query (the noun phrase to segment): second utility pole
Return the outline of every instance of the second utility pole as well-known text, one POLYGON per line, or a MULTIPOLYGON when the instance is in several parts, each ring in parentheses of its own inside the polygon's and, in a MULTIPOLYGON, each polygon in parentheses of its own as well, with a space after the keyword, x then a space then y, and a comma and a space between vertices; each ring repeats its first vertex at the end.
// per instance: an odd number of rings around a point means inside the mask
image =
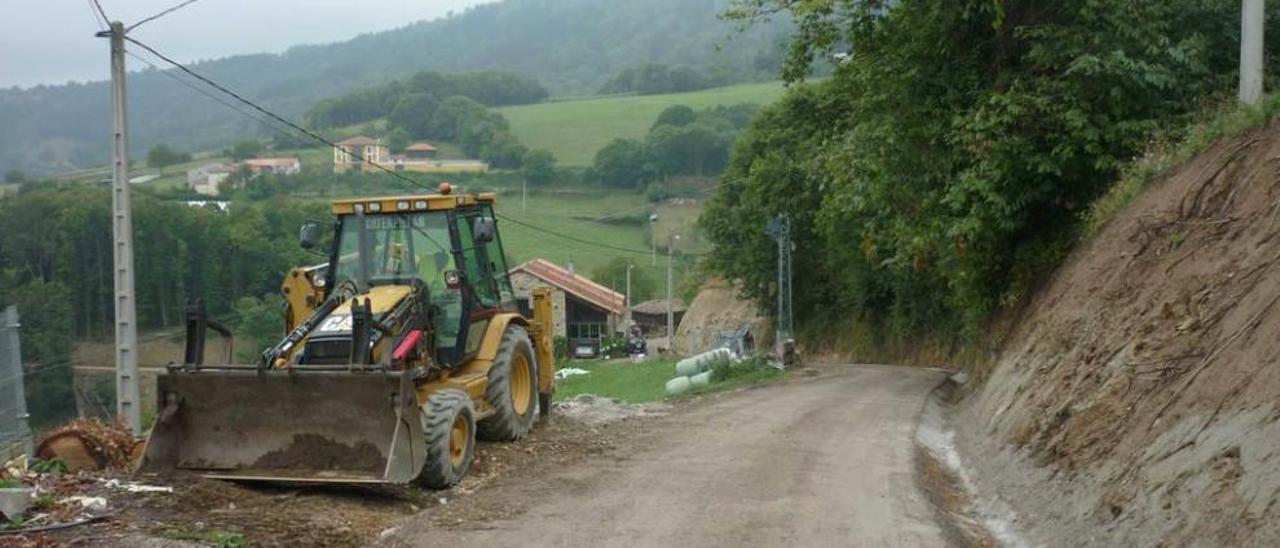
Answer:
POLYGON ((139 402, 139 381, 137 375, 137 338, 133 243, 130 190, 128 176, 126 97, 125 79, 126 75, 124 40, 126 31, 122 22, 111 22, 110 31, 99 32, 97 36, 110 38, 111 67, 111 93, 113 110, 112 165, 112 211, 115 303, 115 325, 116 345, 115 356, 117 379, 117 417, 126 422, 135 438, 141 436, 142 430, 139 402))
POLYGON ((1240 82, 1239 98, 1242 103, 1249 105, 1256 105, 1261 102, 1264 91, 1264 27, 1265 19, 1264 0, 1243 0, 1242 5, 1241 27, 1240 82))

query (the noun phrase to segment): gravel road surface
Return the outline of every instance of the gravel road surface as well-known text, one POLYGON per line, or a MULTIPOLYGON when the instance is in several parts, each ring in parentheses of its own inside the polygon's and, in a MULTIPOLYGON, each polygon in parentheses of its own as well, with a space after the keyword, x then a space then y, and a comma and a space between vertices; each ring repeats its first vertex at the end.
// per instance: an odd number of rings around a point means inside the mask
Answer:
POLYGON ((568 465, 533 467, 513 478, 412 518, 381 540, 387 546, 610 546, 680 548, 698 546, 945 546, 947 542, 914 478, 914 434, 918 416, 928 393, 945 378, 936 370, 871 366, 826 366, 816 375, 770 386, 711 397, 678 407, 666 417, 620 426, 626 435, 610 449, 568 465))

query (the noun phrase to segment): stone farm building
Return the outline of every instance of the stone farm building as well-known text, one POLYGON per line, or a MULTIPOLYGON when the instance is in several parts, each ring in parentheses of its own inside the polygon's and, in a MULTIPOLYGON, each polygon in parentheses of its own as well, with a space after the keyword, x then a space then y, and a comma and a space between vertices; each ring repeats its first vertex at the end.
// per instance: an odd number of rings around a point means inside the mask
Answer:
POLYGON ((208 196, 217 196, 220 192, 220 185, 236 172, 237 168, 234 164, 222 163, 209 163, 187 172, 187 180, 189 188, 195 193, 208 196))
MULTIPOLYGON (((659 299, 637 304, 632 306, 631 313, 633 323, 639 326, 646 337, 665 336, 667 329, 667 299, 659 299)), ((671 307, 673 319, 673 325, 678 328, 686 312, 686 307, 682 299, 672 298, 671 307)))
POLYGON ((552 295, 555 336, 566 337, 570 342, 590 340, 598 341, 619 331, 625 309, 625 296, 545 259, 533 259, 512 269, 510 277, 517 300, 525 313, 529 313, 532 291, 538 287, 552 287, 552 295))

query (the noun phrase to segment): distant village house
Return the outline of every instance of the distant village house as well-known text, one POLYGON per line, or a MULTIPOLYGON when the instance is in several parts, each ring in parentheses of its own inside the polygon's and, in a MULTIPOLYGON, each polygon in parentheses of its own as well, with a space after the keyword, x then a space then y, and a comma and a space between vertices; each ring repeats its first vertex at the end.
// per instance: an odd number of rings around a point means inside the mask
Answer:
POLYGON ((359 135, 337 142, 334 151, 333 169, 335 173, 344 173, 350 171, 358 173, 374 169, 373 164, 386 165, 390 163, 390 154, 388 146, 379 139, 375 139, 365 136, 359 135))
POLYGON ((241 163, 254 175, 258 175, 262 173, 268 173, 280 175, 292 175, 301 173, 301 163, 299 159, 295 157, 278 157, 274 158, 264 158, 246 159, 241 163))
POLYGON ((236 172, 236 165, 226 163, 209 163, 188 171, 187 176, 188 187, 195 193, 208 196, 217 196, 220 191, 220 185, 236 172))
POLYGON ((406 161, 429 160, 436 158, 437 148, 427 142, 417 142, 411 144, 405 148, 403 157, 406 161))

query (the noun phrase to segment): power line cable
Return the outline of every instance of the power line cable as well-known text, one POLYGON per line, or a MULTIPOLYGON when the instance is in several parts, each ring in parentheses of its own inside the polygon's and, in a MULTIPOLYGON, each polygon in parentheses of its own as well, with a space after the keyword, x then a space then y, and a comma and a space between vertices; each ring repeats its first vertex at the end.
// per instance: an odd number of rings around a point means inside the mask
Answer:
POLYGON ((144 19, 126 28, 126 33, 146 23, 157 19, 183 8, 199 0, 187 0, 183 2, 144 19))
POLYGON ((91 3, 101 17, 104 22, 109 26, 110 19, 105 12, 100 4, 99 0, 90 0, 91 3))
MULTIPOLYGON (((264 108, 178 62, 162 54, 153 48, 127 35, 125 39, 146 50, 156 57, 185 73, 214 88, 276 121, 314 140, 337 150, 344 150, 336 144, 298 125, 279 115, 264 108)), ((572 241, 605 249, 641 255, 650 255, 652 250, 636 250, 592 241, 554 231, 523 222, 505 215, 498 216, 526 228, 572 241)), ((369 161, 362 155, 352 152, 348 152, 361 162, 368 164, 400 180, 408 183, 418 188, 430 190, 430 187, 378 163, 369 161)), ((688 256, 703 256, 706 254, 683 253, 688 256)))
POLYGON ((125 36, 126 40, 146 50, 156 57, 173 66, 181 71, 230 96, 240 102, 299 133, 336 150, 341 150, 354 157, 362 163, 367 164, 396 178, 422 189, 430 190, 430 187, 378 163, 369 161, 359 153, 347 151, 325 138, 292 122, 284 117, 262 107, 220 84, 196 72, 182 64, 162 54, 153 48, 131 37, 125 36))
POLYGON ((126 54, 141 62, 146 64, 160 73, 204 96, 278 133, 287 134, 288 130, 276 124, 269 120, 255 115, 242 109, 231 102, 227 101, 168 70, 163 70, 147 59, 126 49, 126 54))
MULTIPOLYGON (((608 249, 621 252, 647 256, 652 254, 652 250, 640 250, 611 245, 584 239, 571 235, 551 230, 524 222, 504 214, 495 214, 501 219, 535 231, 554 236, 567 240, 604 249, 608 249)), ((692 253, 680 253, 686 256, 703 256, 706 254, 692 253)))
POLYGON ((104 15, 100 10, 101 10, 100 6, 96 6, 95 0, 87 0, 91 12, 95 22, 99 26, 100 30, 105 30, 109 25, 109 21, 107 21, 104 15))

